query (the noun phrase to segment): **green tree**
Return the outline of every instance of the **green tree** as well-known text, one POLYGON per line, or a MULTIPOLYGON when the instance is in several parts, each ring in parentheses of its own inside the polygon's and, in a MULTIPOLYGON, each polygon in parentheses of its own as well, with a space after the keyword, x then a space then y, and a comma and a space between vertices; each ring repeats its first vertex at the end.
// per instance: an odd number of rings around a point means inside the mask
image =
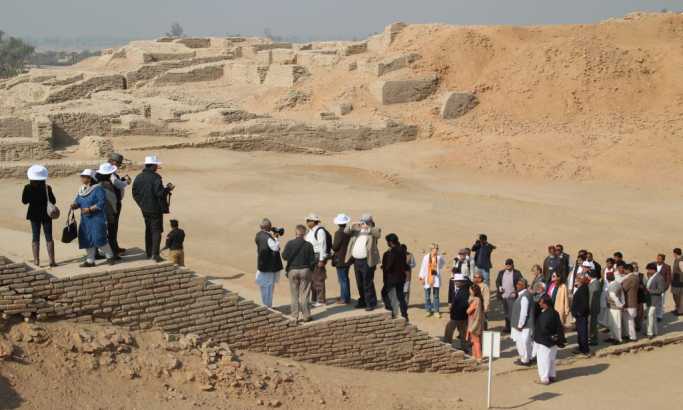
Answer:
POLYGON ((5 78, 17 75, 23 71, 30 57, 34 52, 34 47, 26 43, 22 40, 13 36, 6 37, 4 32, 0 30, 0 78, 5 78))
POLYGON ((166 36, 173 37, 183 37, 184 35, 184 30, 182 26, 178 22, 174 22, 171 26, 170 31, 166 33, 166 36))

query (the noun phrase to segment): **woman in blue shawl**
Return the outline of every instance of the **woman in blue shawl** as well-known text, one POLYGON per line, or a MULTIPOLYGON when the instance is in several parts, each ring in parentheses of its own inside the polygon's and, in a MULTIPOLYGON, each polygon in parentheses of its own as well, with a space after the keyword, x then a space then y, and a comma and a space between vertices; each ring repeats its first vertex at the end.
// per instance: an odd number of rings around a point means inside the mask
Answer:
POLYGON ((81 210, 81 220, 78 235, 80 249, 87 249, 86 261, 79 266, 84 267, 94 267, 97 248, 105 255, 110 266, 115 263, 112 251, 108 243, 107 235, 106 204, 106 195, 103 188, 92 179, 95 175, 92 170, 86 169, 81 174, 81 179, 83 184, 75 198, 71 208, 81 210))

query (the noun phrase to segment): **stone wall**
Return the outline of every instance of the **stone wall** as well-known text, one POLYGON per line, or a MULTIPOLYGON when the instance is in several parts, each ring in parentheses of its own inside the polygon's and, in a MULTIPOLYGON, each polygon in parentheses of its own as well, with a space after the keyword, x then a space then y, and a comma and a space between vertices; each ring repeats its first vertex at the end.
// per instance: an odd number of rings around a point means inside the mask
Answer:
POLYGON ((18 141, 0 141, 0 161, 17 161, 31 159, 42 159, 47 157, 51 153, 50 144, 28 139, 22 139, 18 141))
POLYGON ((19 118, 15 117, 0 117, 0 139, 5 138, 32 138, 32 123, 30 119, 19 118))
POLYGON ((168 264, 158 264, 153 266, 74 276, 66 279, 56 279, 44 272, 28 270, 25 264, 6 263, 0 266, 0 311, 4 316, 21 315, 39 320, 81 319, 97 319, 134 329, 159 328, 167 333, 194 334, 230 344, 234 347, 307 362, 361 369, 420 372, 425 371, 449 373, 461 371, 474 365, 464 359, 464 355, 400 319, 392 320, 386 314, 382 314, 316 322, 303 325, 295 323, 278 312, 256 304, 184 269, 168 264))
POLYGON ((290 87, 308 76, 309 74, 305 67, 298 65, 290 65, 274 64, 269 66, 265 79, 264 84, 273 87, 290 87))
POLYGON ((87 98, 93 93, 101 91, 124 89, 127 88, 126 80, 124 76, 116 74, 110 75, 98 76, 83 80, 66 86, 56 91, 50 93, 46 98, 45 103, 56 103, 83 98, 87 98))
POLYGON ((93 135, 108 137, 112 136, 112 119, 117 116, 102 115, 84 112, 59 112, 48 116, 53 123, 53 144, 56 146, 66 146, 76 144, 81 137, 93 135))
POLYGON ((148 64, 144 65, 133 71, 128 72, 126 76, 129 88, 135 85, 139 82, 149 81, 170 70, 177 69, 202 64, 221 61, 230 59, 235 57, 231 53, 224 56, 220 56, 190 59, 186 60, 166 61, 148 64))
POLYGON ((212 81, 222 78, 224 73, 224 63, 208 63, 210 64, 205 64, 170 70, 160 75, 155 81, 155 85, 167 85, 191 82, 212 81))

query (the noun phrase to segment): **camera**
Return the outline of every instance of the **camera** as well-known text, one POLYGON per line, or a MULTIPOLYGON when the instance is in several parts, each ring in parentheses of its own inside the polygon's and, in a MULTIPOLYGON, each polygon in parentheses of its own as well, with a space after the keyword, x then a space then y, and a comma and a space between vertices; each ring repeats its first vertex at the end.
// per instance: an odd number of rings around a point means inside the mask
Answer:
POLYGON ((285 232, 285 229, 283 228, 273 227, 272 229, 271 227, 271 232, 278 235, 279 236, 283 236, 285 232))

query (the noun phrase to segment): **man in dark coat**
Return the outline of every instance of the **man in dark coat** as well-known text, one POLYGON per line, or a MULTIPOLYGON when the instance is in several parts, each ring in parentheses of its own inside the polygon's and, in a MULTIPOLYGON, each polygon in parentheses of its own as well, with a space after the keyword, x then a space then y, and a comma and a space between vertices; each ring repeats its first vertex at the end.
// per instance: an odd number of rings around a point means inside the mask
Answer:
POLYGON ((488 242, 487 234, 480 234, 478 239, 472 247, 471 249, 474 253, 475 265, 478 271, 481 272, 485 283, 489 286, 490 275, 490 271, 492 267, 491 256, 492 252, 497 248, 488 242))
POLYGON ((498 273, 496 280, 496 286, 498 298, 502 301, 505 318, 505 324, 504 333, 510 333, 511 329, 510 317, 511 315, 513 305, 517 297, 517 284, 523 277, 519 270, 515 269, 513 259, 507 259, 505 263, 505 268, 498 273))
POLYGON ((466 350, 467 348, 465 339, 467 330, 468 320, 467 310, 469 306, 469 300, 470 294, 469 289, 471 282, 462 274, 456 274, 454 277, 455 292, 453 296, 453 300, 450 307, 450 319, 446 326, 445 330, 444 341, 449 344, 453 342, 453 336, 456 329, 458 330, 461 350, 466 350))
POLYGON ((578 349, 572 353, 586 355, 590 354, 589 343, 589 328, 590 306, 590 293, 588 284, 589 280, 588 276, 581 272, 576 279, 576 281, 579 285, 573 297, 571 307, 571 312, 576 322, 576 326, 578 342, 578 349))
POLYGON ((400 245, 397 235, 393 234, 386 235, 387 244, 389 248, 384 254, 382 260, 382 266, 384 281, 384 286, 382 292, 383 298, 392 312, 392 317, 395 318, 400 314, 407 319, 407 305, 405 301, 403 289, 406 278, 405 276, 406 266, 406 253, 400 245))
POLYGON ((557 347, 564 347, 566 342, 563 327, 558 312, 552 307, 552 299, 545 293, 538 302, 541 311, 535 321, 533 336, 534 337, 535 347, 539 377, 538 383, 546 385, 555 381, 556 377, 556 371, 555 367, 556 363, 557 347))
MULTIPOLYGON (((123 200, 125 193, 125 189, 132 183, 131 178, 127 175, 122 177, 116 172, 114 172, 111 177, 111 182, 114 186, 117 199, 116 210, 113 220, 109 222, 110 226, 109 233, 109 238, 115 258, 120 259, 119 255, 124 253, 125 249, 119 247, 118 238, 119 222, 122 209, 123 200)), ((123 164, 124 158, 121 154, 113 153, 109 158, 109 163, 117 168, 117 170, 120 170, 123 164)))
POLYGON ((160 256, 160 251, 161 235, 163 231, 163 214, 168 213, 169 211, 168 197, 175 187, 170 183, 166 186, 163 185, 161 176, 157 173, 158 167, 161 163, 156 156, 147 156, 145 159, 145 167, 141 173, 136 177, 133 183, 132 190, 133 197, 140 208, 145 222, 145 248, 147 257, 158 262, 164 261, 160 256))
POLYGON ((333 251, 332 262, 332 266, 336 268, 340 289, 340 297, 337 303, 350 304, 351 302, 349 272, 350 265, 347 261, 347 257, 348 246, 351 236, 349 233, 345 232, 346 226, 350 221, 350 217, 344 214, 338 214, 334 221, 338 228, 334 234, 331 249, 333 251))

